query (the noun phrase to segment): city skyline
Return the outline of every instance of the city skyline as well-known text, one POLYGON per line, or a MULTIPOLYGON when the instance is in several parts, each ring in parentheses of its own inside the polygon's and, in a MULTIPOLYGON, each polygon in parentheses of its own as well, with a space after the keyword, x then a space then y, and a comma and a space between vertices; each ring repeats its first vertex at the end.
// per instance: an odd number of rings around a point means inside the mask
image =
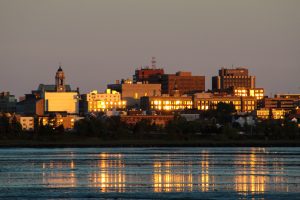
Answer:
POLYGON ((9 91, 19 97, 37 88, 40 83, 53 83, 53 73, 57 68, 60 62, 67 76, 66 83, 79 88, 82 93, 86 93, 94 89, 105 90, 107 84, 112 83, 117 79, 126 78, 132 78, 135 69, 143 65, 151 65, 151 56, 157 57, 157 66, 164 68, 166 73, 174 73, 178 71, 190 71, 195 75, 202 75, 206 77, 206 90, 211 88, 211 77, 216 75, 221 67, 235 67, 246 66, 249 70, 250 75, 256 76, 257 87, 264 87, 267 95, 278 93, 300 93, 300 85, 298 79, 300 58, 297 54, 300 49, 300 27, 296 25, 300 18, 300 14, 297 9, 300 5, 300 1, 253 1, 249 2, 229 1, 224 2, 212 1, 142 1, 127 0, 129 1, 48 1, 44 2, 34 1, 0 1, 0 39, 1 43, 0 52, 0 79, 1 91, 9 91))

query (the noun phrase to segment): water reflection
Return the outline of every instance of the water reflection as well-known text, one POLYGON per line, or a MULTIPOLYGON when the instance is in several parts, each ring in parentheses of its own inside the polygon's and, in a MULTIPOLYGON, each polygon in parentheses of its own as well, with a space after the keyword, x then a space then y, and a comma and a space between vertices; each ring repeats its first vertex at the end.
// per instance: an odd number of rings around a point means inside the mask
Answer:
POLYGON ((57 187, 63 187, 61 188, 70 187, 76 187, 77 185, 77 181, 75 171, 74 173, 75 164, 73 160, 69 161, 71 162, 59 161, 51 161, 48 163, 42 163, 42 170, 43 168, 42 177, 42 183, 48 187, 52 188, 57 187))
POLYGON ((273 187, 272 190, 279 191, 283 191, 279 183, 285 182, 284 176, 279 176, 283 174, 283 167, 281 161, 277 159, 275 161, 271 160, 267 161, 265 152, 266 152, 264 148, 251 148, 250 154, 245 154, 237 155, 235 159, 235 164, 237 167, 234 180, 235 186, 235 191, 243 193, 262 193, 272 189, 269 187, 273 187), (274 174, 270 171, 272 170, 274 174))
POLYGON ((249 155, 237 156, 238 158, 236 162, 239 165, 241 165, 241 169, 236 170, 235 182, 234 180, 236 186, 235 189, 237 192, 241 192, 262 193, 265 191, 265 186, 267 179, 266 174, 268 174, 268 172, 265 168, 264 166, 265 162, 263 157, 256 158, 258 157, 253 153, 249 155))
MULTIPOLYGON (((176 170, 172 168, 177 165, 173 162, 169 161, 164 161, 166 162, 154 162, 154 179, 153 177, 154 185, 154 192, 180 192, 186 190, 191 191, 193 188, 193 177, 191 173, 185 173, 183 167, 176 170)), ((190 164, 184 167, 190 168, 190 164)))
POLYGON ((122 162, 121 158, 121 154, 113 155, 105 153, 101 153, 99 156, 100 158, 97 164, 98 170, 94 172, 91 174, 92 180, 91 186, 94 187, 100 188, 102 192, 109 192, 112 188, 114 192, 115 191, 120 192, 124 192, 126 177, 125 179, 124 169, 124 165, 122 162))
POLYGON ((191 191, 198 190, 206 192, 206 191, 213 190, 214 184, 214 176, 210 175, 209 170, 209 165, 208 154, 206 151, 201 153, 200 160, 200 165, 192 161, 186 163, 184 159, 177 161, 168 160, 166 161, 154 162, 154 176, 153 180, 154 192, 174 192, 191 191))
MULTIPOLYGON (((133 153, 129 154, 119 153, 102 153, 91 155, 87 158, 77 158, 74 154, 74 160, 50 160, 47 162, 42 162, 40 166, 42 171, 42 182, 44 186, 52 188, 55 187, 84 187, 97 188, 102 192, 126 192, 136 190, 146 190, 157 193, 162 192, 179 192, 198 191, 207 192, 219 190, 235 191, 241 194, 245 193, 249 194, 262 193, 273 191, 287 192, 296 190, 298 186, 287 183, 293 178, 287 176, 285 165, 288 161, 281 157, 269 155, 265 149, 251 148, 249 151, 232 154, 215 153, 208 150, 202 150, 198 153, 189 153, 177 154, 172 152, 163 154, 152 154, 152 153, 137 155, 133 153)), ((292 180, 297 183, 298 175, 292 180)))

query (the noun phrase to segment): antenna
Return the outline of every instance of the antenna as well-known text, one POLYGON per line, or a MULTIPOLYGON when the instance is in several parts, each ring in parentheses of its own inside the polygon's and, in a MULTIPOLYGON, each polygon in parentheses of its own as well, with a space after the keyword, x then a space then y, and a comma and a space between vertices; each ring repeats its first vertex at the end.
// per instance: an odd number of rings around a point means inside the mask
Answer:
POLYGON ((152 69, 156 69, 156 58, 154 57, 152 57, 152 62, 151 60, 152 65, 152 69))

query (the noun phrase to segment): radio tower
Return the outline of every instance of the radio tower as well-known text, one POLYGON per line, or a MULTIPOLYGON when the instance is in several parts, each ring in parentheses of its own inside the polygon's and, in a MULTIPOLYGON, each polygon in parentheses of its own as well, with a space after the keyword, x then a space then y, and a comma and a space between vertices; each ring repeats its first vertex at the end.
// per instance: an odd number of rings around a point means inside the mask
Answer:
POLYGON ((156 69, 156 58, 154 57, 152 57, 152 62, 151 60, 152 65, 152 69, 156 69))

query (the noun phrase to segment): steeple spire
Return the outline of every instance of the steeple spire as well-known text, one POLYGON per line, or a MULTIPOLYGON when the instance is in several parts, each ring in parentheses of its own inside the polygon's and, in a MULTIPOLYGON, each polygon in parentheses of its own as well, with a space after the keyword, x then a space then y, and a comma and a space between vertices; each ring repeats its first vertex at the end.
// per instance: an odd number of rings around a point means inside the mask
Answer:
POLYGON ((61 66, 61 63, 59 63, 59 67, 56 73, 55 79, 56 87, 56 91, 59 92, 64 92, 66 91, 65 84, 65 76, 61 66))

